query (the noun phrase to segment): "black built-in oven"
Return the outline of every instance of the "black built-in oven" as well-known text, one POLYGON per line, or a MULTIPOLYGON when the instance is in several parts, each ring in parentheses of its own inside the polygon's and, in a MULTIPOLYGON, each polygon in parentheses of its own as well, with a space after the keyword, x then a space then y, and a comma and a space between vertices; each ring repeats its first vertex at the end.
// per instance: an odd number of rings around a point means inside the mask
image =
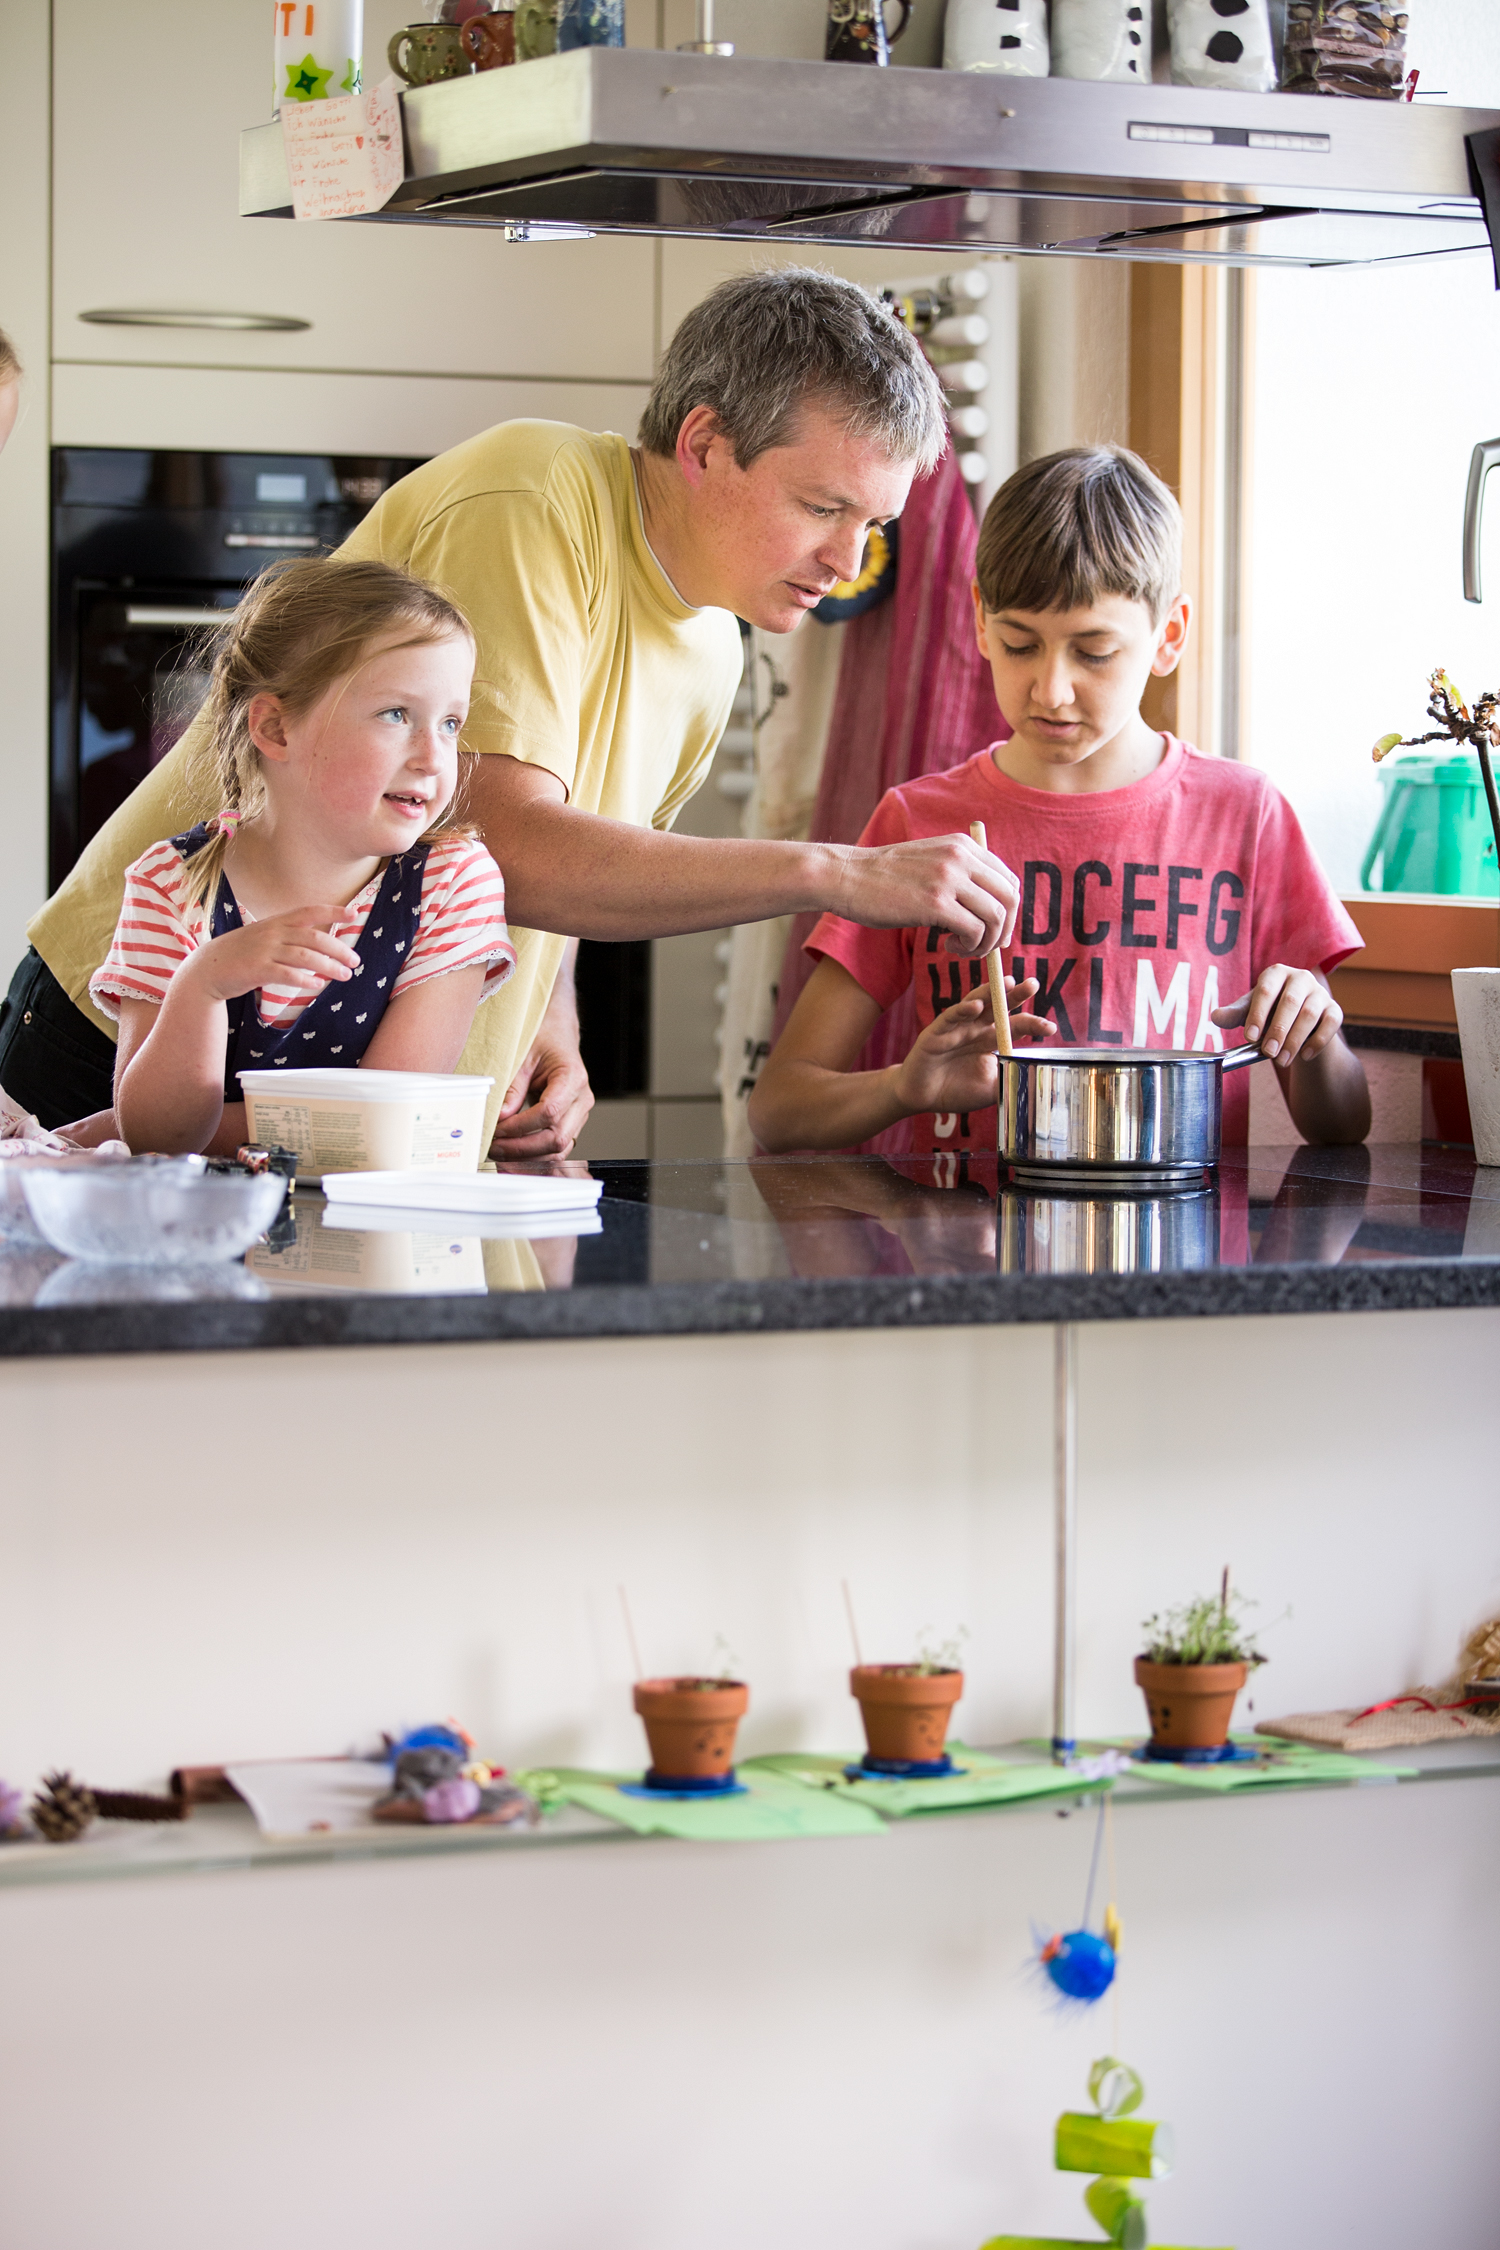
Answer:
POLYGON ((343 540, 386 488, 418 463, 406 459, 61 448, 54 451, 53 680, 49 861, 51 887, 60 883, 84 846, 177 739, 205 692, 200 649, 202 625, 234 607, 246 583, 267 563, 284 555, 325 553, 343 540))
MULTIPOLYGON (((56 889, 87 843, 177 740, 205 693, 202 627, 235 606, 246 584, 269 562, 285 555, 324 553, 339 545, 388 486, 420 464, 412 459, 59 448, 53 454, 53 705, 50 788, 49 886, 56 889)), ((643 1094, 648 1068, 649 945, 585 945, 578 966, 584 1054, 598 1096, 643 1094)))

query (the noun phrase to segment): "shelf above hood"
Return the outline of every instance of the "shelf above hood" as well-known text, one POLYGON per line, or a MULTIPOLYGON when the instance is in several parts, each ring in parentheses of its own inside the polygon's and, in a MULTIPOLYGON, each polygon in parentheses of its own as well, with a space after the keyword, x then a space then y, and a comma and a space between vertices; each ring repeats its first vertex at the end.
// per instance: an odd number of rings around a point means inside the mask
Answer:
MULTIPOLYGON (((1483 209, 1472 188, 1465 137, 1500 129, 1500 113, 1437 106, 1123 85, 592 48, 404 92, 406 178, 378 219, 403 223, 501 227, 515 240, 614 231, 978 252, 1093 254, 1173 262, 1310 265, 1383 262, 1489 248, 1483 209)), ((241 213, 290 217, 290 194, 279 120, 241 134, 241 213)))

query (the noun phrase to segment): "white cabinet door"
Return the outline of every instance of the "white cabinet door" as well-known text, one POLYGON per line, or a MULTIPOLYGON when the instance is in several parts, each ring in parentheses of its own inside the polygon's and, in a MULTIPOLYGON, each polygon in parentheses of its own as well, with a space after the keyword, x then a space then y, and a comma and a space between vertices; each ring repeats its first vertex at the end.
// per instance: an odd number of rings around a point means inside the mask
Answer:
MULTIPOLYGON (((238 133, 270 112, 271 11, 241 0, 136 0, 135 6, 54 10, 54 356, 70 361, 649 382, 653 371, 654 255, 649 241, 622 238, 550 244, 506 244, 495 229, 454 229, 371 221, 300 224, 238 217, 238 133), (302 331, 261 333, 90 325, 80 314, 115 307, 261 312, 308 320, 302 331)), ((365 65, 371 80, 384 74, 386 37, 417 9, 397 0, 366 0, 365 65)))

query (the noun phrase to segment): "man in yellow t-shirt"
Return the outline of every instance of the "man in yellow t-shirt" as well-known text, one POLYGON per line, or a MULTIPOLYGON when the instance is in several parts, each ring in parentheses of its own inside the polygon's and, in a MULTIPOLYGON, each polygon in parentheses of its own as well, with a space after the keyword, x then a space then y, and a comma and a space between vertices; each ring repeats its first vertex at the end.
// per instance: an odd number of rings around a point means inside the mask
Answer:
MULTIPOLYGON (((474 708, 466 729, 468 809, 502 868, 519 967, 505 988, 479 1011, 461 1068, 495 1077, 496 1155, 565 1153, 591 1107, 566 964, 569 938, 650 938, 822 907, 874 926, 941 925, 964 950, 984 952, 1010 933, 1017 885, 1004 864, 960 835, 864 851, 856 847, 670 836, 677 811, 704 779, 742 670, 737 617, 782 633, 859 566, 869 528, 899 513, 914 475, 931 469, 945 442, 940 390, 917 345, 882 306, 856 285, 808 271, 743 276, 718 287, 679 327, 645 410, 638 445, 549 422, 504 423, 437 458, 388 490, 343 550, 382 557, 441 585, 469 614, 479 646, 474 708)), ((198 722, 99 833, 28 931, 33 951, 17 973, 0 1027, 0 1083, 47 1123, 108 1107, 110 1053, 86 986, 111 942, 127 865, 150 844, 216 811, 193 774, 198 722)))

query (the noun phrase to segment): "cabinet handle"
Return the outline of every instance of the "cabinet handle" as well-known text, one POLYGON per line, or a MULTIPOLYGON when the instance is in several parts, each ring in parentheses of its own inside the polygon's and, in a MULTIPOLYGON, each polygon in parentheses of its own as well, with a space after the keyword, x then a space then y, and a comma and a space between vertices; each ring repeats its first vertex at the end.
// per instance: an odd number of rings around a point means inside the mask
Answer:
POLYGON ((316 535, 279 535, 230 532, 224 535, 223 545, 230 548, 241 549, 314 550, 321 544, 316 535))
POLYGON ((155 328, 245 331, 303 331, 311 328, 312 322, 297 317, 243 312, 208 312, 166 309, 98 308, 80 313, 77 318, 89 324, 155 328))
POLYGON ((234 609, 202 609, 163 605, 128 605, 125 614, 127 627, 218 627, 234 617, 234 609))
POLYGON ((1476 603, 1482 602, 1480 553, 1483 503, 1485 482, 1490 470, 1500 465, 1500 438, 1476 444, 1472 454, 1466 494, 1463 534, 1463 571, 1465 600, 1476 603))

